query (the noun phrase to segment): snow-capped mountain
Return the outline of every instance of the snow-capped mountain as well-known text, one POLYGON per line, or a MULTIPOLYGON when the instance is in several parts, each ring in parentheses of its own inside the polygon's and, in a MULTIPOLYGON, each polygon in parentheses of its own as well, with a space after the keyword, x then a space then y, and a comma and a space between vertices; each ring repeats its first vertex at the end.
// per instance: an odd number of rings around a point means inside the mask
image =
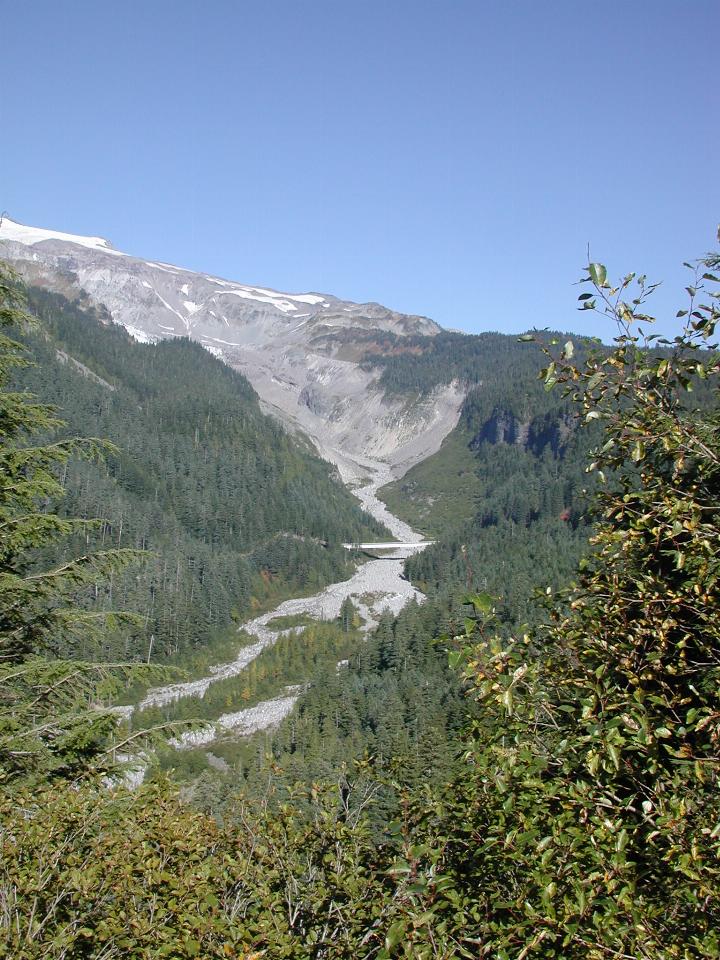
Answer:
POLYGON ((262 287, 247 285, 122 253, 102 238, 80 236, 22 225, 5 216, 0 223, 0 256, 12 261, 29 280, 73 296, 83 291, 141 343, 180 336, 195 339, 215 355, 247 376, 267 408, 292 427, 309 434, 322 454, 337 464, 348 479, 366 459, 384 460, 396 475, 435 450, 457 421, 464 392, 455 386, 441 388, 428 400, 412 403, 386 397, 377 386, 377 372, 362 369, 358 362, 372 333, 390 332, 396 335, 435 335, 441 328, 427 318, 399 313, 375 303, 359 304, 318 293, 283 293, 262 287))

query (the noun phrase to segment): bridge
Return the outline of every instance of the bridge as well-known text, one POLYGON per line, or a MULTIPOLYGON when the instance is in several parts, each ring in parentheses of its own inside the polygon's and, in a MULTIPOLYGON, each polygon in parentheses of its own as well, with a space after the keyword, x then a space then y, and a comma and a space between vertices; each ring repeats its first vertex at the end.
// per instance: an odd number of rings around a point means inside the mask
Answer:
POLYGON ((350 550, 360 551, 375 559, 402 559, 402 552, 407 557, 417 551, 435 543, 435 540, 422 540, 411 542, 398 542, 394 541, 386 542, 344 543, 343 548, 350 550), (392 551, 392 554, 377 555, 374 551, 392 551))

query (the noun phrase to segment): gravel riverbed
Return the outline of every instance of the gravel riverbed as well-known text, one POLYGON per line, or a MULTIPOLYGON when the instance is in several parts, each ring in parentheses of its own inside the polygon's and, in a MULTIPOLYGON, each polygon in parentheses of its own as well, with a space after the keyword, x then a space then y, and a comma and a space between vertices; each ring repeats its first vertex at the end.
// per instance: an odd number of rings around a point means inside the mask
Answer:
MULTIPOLYGON (((423 549, 421 535, 391 513, 377 497, 377 490, 392 479, 389 469, 379 462, 362 461, 363 475, 371 474, 372 479, 352 490, 368 512, 383 523, 406 546, 382 559, 367 561, 347 580, 331 584, 315 595, 287 600, 271 611, 242 624, 240 628, 257 640, 240 650, 235 660, 209 668, 207 675, 195 680, 150 689, 136 709, 165 705, 185 697, 202 697, 212 683, 240 674, 266 647, 273 644, 282 634, 303 629, 298 627, 287 630, 271 630, 267 624, 277 617, 304 614, 319 620, 337 619, 344 599, 351 598, 364 620, 363 631, 373 628, 384 610, 396 614, 412 599, 422 602, 424 596, 403 576, 404 560, 409 554, 423 549)), ((179 748, 208 744, 223 732, 232 730, 237 735, 245 735, 277 725, 292 710, 299 695, 300 690, 286 690, 284 695, 263 702, 244 710, 222 716, 202 730, 188 732, 170 743, 179 748)), ((358 482, 358 478, 343 470, 343 480, 358 482)))

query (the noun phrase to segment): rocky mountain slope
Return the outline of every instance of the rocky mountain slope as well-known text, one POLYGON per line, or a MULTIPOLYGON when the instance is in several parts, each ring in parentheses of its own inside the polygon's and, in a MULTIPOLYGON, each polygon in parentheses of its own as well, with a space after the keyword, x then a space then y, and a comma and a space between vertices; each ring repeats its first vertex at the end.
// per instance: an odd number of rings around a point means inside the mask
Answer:
POLYGON ((85 296, 139 341, 150 342, 177 337, 191 337, 249 379, 267 410, 311 437, 321 454, 338 466, 345 481, 370 473, 385 472, 388 478, 402 475, 410 466, 434 452, 457 421, 465 390, 455 383, 441 386, 425 397, 388 396, 378 382, 379 372, 360 363, 374 334, 392 333, 398 336, 435 336, 441 328, 427 318, 398 313, 375 303, 357 304, 320 293, 286 294, 123 254, 101 238, 77 236, 23 225, 5 217, 0 221, 0 255, 14 262, 27 279, 70 296, 85 296))

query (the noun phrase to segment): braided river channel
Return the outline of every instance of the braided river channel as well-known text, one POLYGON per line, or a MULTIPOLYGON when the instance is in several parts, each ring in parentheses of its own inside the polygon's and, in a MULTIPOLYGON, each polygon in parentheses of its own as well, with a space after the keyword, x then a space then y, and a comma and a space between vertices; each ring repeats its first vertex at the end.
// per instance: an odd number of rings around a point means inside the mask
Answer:
MULTIPOLYGON (((271 611, 241 624, 239 629, 254 638, 254 642, 241 648, 233 661, 210 667, 206 675, 198 679, 151 688, 137 707, 116 708, 128 717, 134 710, 166 705, 186 697, 202 698, 212 683, 241 674, 258 655, 285 633, 297 632, 302 626, 279 631, 268 626, 275 618, 302 615, 318 620, 332 620, 338 618, 343 601, 350 597, 362 617, 364 633, 376 626, 380 615, 386 610, 396 614, 412 599, 422 603, 423 597, 404 576, 404 561, 410 555, 423 549, 427 544, 415 530, 390 512, 377 495, 379 488, 393 479, 386 467, 376 461, 362 461, 365 473, 372 471, 372 480, 356 487, 353 491, 365 510, 387 527, 398 542, 397 550, 383 550, 383 559, 371 559, 361 565, 350 579, 330 584, 315 595, 286 600, 271 611)), ((240 711, 221 715, 200 729, 188 731, 169 742, 179 750, 209 744, 221 735, 247 736, 255 732, 277 726, 292 710, 303 689, 301 685, 281 689, 277 696, 240 711)), ((134 771, 128 771, 128 782, 142 782, 144 764, 139 763, 134 771)))

